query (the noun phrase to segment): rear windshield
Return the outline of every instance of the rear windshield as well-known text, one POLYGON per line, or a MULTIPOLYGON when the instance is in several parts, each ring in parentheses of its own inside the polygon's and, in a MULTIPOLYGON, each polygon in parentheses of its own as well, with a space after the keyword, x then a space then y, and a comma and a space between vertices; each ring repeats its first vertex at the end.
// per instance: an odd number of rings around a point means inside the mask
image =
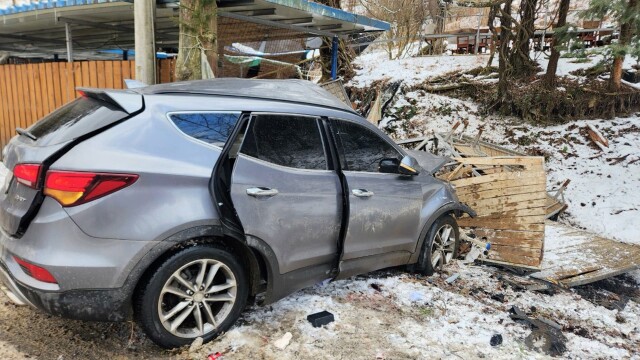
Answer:
POLYGON ((117 121, 127 116, 121 109, 109 103, 96 99, 88 97, 81 97, 47 115, 28 129, 37 138, 36 143, 41 146, 60 144, 74 139, 117 121))

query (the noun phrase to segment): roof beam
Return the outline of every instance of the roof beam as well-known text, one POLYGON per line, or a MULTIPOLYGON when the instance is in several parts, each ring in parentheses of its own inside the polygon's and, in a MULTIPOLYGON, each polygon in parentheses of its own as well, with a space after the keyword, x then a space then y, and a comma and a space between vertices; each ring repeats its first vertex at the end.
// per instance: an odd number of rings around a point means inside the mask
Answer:
POLYGON ((250 16, 259 16, 276 15, 276 9, 274 8, 269 8, 265 9, 245 10, 232 10, 228 11, 231 12, 235 14, 238 14, 250 16))
POLYGON ((273 20, 282 23, 294 25, 312 23, 313 21, 313 17, 304 17, 300 18, 286 19, 273 20))
POLYGON ((6 38, 10 39, 27 41, 32 42, 36 42, 56 44, 65 45, 66 47, 66 41, 63 40, 49 39, 37 37, 25 35, 11 34, 6 34, 0 33, 0 38, 6 38))
POLYGON ((98 28, 112 30, 122 32, 133 32, 134 28, 126 26, 120 25, 114 25, 105 23, 101 23, 79 19, 64 17, 58 17, 58 21, 71 24, 86 26, 94 28, 98 28))
POLYGON ((322 30, 304 27, 288 24, 284 24, 280 22, 254 17, 237 14, 230 12, 219 12, 217 15, 243 21, 274 27, 279 28, 311 34, 323 36, 333 37, 338 35, 334 33, 322 30))

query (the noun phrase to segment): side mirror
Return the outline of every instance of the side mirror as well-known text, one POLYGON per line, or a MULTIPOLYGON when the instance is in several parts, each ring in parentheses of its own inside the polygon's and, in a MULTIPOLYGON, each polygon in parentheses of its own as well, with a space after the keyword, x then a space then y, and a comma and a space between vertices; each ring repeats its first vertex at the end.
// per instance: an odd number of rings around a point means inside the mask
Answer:
POLYGON ((401 174, 406 175, 418 175, 420 172, 420 167, 416 159, 412 157, 407 155, 401 160, 398 168, 398 172, 401 174))
POLYGON ((379 164, 379 172, 382 173, 398 173, 399 171, 400 162, 398 159, 392 158, 385 158, 387 159, 382 159, 379 164))

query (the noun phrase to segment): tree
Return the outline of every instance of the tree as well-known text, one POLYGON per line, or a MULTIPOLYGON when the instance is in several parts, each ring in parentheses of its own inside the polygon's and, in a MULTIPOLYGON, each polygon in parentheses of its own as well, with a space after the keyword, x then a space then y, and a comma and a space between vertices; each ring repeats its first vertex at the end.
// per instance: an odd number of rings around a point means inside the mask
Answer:
POLYGON ((195 80, 203 78, 202 65, 202 56, 204 55, 208 61, 212 69, 214 76, 217 72, 218 55, 217 42, 217 7, 216 0, 182 0, 180 3, 180 11, 179 26, 180 28, 178 57, 176 63, 176 78, 179 80, 195 80))
POLYGON ((620 27, 620 33, 618 43, 611 46, 613 57, 613 61, 611 65, 611 73, 609 85, 612 91, 617 91, 621 88, 622 66, 627 53, 635 53, 640 45, 637 41, 631 41, 640 35, 640 0, 591 0, 589 4, 589 8, 583 15, 587 17, 602 19, 607 17, 618 23, 620 27))
POLYGON ((560 29, 565 29, 567 17, 569 9, 570 0, 561 0, 558 9, 558 20, 555 29, 556 30, 552 39, 551 55, 549 59, 547 70, 544 79, 545 87, 549 89, 555 88, 556 84, 556 77, 557 67, 560 56, 560 51, 559 47, 562 42, 561 32, 560 29))
MULTIPOLYGON (((352 62, 355 57, 355 53, 343 39, 339 39, 338 50, 338 70, 337 75, 342 78, 348 80, 354 76, 355 72, 351 65, 352 62)), ((320 49, 320 60, 322 67, 322 75, 321 82, 325 82, 331 80, 332 56, 332 46, 333 38, 325 37, 321 48, 320 49)), ((341 8, 341 0, 318 0, 316 2, 336 8, 341 8)))
POLYGON ((516 77, 523 77, 532 75, 535 72, 537 65, 530 57, 530 44, 534 34, 535 28, 534 26, 537 14, 536 10, 537 6, 537 0, 521 0, 519 12, 520 18, 519 24, 513 19, 510 20, 516 25, 515 30, 514 42, 510 56, 512 75, 516 77))

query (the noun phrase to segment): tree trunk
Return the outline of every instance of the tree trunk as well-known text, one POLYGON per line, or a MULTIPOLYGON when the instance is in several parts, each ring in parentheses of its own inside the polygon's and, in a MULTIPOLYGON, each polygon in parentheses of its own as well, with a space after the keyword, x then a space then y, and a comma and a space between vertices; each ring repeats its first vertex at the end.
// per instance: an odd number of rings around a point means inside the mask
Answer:
MULTIPOLYGON (((612 91, 617 91, 621 89, 622 68, 625 57, 625 51, 614 56, 609 86, 612 91)), ((621 23, 621 28, 619 40, 619 45, 623 47, 628 45, 631 40, 633 33, 633 28, 631 23, 632 19, 629 19, 628 21, 621 23)), ((629 0, 628 7, 629 13, 633 13, 634 9, 639 6, 638 0, 629 0)))
POLYGON ((180 25, 179 48, 178 57, 176 63, 176 80, 197 80, 203 78, 201 62, 201 56, 203 51, 211 67, 213 74, 217 76, 218 59, 217 36, 217 5, 215 0, 182 0, 180 3, 180 25))
POLYGON ((494 25, 494 21, 497 15, 499 5, 492 5, 490 9, 488 16, 488 26, 492 35, 490 47, 490 56, 486 67, 489 68, 491 67, 494 59, 496 48, 496 43, 498 40, 498 36, 497 31, 494 25))
MULTIPOLYGON (((544 84, 547 89, 551 89, 555 88, 556 84, 556 75, 558 62, 561 54, 558 48, 559 42, 557 38, 553 36, 552 41, 551 55, 549 60, 546 74, 544 78, 544 84)), ((565 26, 569 8, 570 0, 561 0, 558 11, 558 20, 556 26, 558 28, 565 26)), ((544 44, 544 39, 542 39, 542 47, 544 44)))
POLYGON ((535 72, 535 62, 530 57, 530 42, 534 34, 537 2, 537 0, 522 0, 520 6, 520 26, 518 26, 514 41, 514 48, 511 55, 511 62, 513 69, 513 75, 517 77, 530 76, 535 72))
POLYGON ((511 67, 508 60, 509 48, 509 44, 512 38, 511 27, 511 18, 506 15, 511 13, 512 0, 507 0, 504 4, 504 8, 500 18, 500 35, 499 58, 499 70, 498 93, 498 102, 501 104, 505 103, 508 97, 508 80, 511 75, 511 67))

